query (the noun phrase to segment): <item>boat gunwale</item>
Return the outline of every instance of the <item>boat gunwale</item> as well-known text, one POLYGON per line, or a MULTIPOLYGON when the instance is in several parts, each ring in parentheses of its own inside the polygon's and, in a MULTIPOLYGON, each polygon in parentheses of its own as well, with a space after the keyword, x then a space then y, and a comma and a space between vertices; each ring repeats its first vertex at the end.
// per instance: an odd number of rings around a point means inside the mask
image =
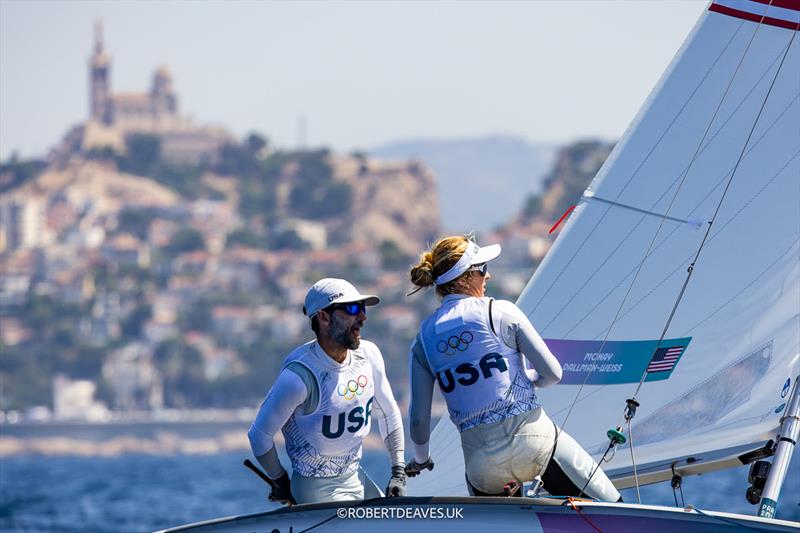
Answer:
POLYGON ((800 522, 718 511, 708 511, 690 506, 682 508, 657 505, 616 502, 605 502, 585 499, 548 497, 532 498, 525 497, 517 498, 484 497, 472 496, 405 496, 407 497, 377 498, 361 500, 336 501, 294 505, 257 513, 224 517, 172 527, 157 531, 156 533, 171 533, 220 524, 248 520, 262 517, 286 515, 310 511, 323 511, 330 508, 334 518, 337 509, 352 507, 389 507, 429 505, 471 505, 512 506, 534 510, 535 506, 546 512, 567 507, 590 508, 598 514, 623 509, 635 511, 677 514, 684 516, 715 518, 726 520, 735 520, 771 526, 800 528, 800 522))

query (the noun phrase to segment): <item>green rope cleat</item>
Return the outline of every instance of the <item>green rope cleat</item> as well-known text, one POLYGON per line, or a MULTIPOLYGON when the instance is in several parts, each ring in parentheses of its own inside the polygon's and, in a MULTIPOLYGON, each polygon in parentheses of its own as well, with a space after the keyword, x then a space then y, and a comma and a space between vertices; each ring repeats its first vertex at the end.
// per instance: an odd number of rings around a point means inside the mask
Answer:
POLYGON ((614 429, 608 429, 607 435, 610 440, 612 445, 624 444, 627 440, 625 436, 622 432, 620 428, 614 429))

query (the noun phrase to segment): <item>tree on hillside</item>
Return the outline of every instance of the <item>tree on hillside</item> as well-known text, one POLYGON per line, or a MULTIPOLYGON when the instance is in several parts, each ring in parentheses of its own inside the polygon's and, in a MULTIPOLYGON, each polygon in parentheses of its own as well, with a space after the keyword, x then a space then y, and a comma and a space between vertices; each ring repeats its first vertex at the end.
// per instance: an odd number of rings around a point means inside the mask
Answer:
POLYGON ((167 248, 168 252, 176 255, 181 253, 199 250, 206 250, 205 243, 202 233, 193 228, 184 228, 177 231, 173 236, 167 248))
POLYGON ((522 215, 524 219, 530 220, 538 216, 549 217, 558 217, 571 206, 577 203, 586 187, 601 167, 613 146, 601 141, 580 141, 566 147, 561 150, 557 156, 555 166, 544 181, 542 193, 528 195, 522 211, 522 215), (551 206, 547 212, 543 212, 543 200, 546 196, 551 206), (556 197, 552 193, 555 184, 561 185, 556 197))
POLYGON ((127 154, 119 158, 118 165, 120 171, 143 176, 151 176, 161 161, 161 138, 155 135, 143 134, 133 134, 126 141, 127 154))
POLYGON ((249 152, 257 157, 261 157, 265 150, 268 146, 268 140, 260 134, 254 132, 249 134, 245 142, 245 144, 249 152))
POLYGON ((129 233, 134 235, 141 240, 146 239, 148 234, 150 224, 155 217, 153 211, 149 209, 134 208, 130 207, 125 207, 117 214, 117 226, 116 231, 122 233, 129 233))
POLYGON ((19 161, 18 157, 15 152, 11 157, 9 161, 0 163, 0 192, 7 191, 39 176, 47 166, 46 162, 39 160, 19 161))
POLYGON ((208 301, 204 299, 200 299, 184 309, 180 316, 180 327, 182 332, 195 331, 210 331, 213 325, 212 310, 212 304, 208 301))
POLYGON ((296 231, 292 229, 289 229, 278 234, 273 243, 272 248, 277 249, 307 250, 310 249, 309 243, 300 237, 296 231))
POLYGON ((352 190, 349 184, 333 180, 333 170, 328 161, 329 153, 326 149, 312 152, 305 152, 294 154, 293 161, 299 165, 294 181, 295 183, 289 195, 289 206, 294 214, 302 218, 319 219, 349 213, 352 203, 352 190))
POLYGON ((393 240, 385 240, 380 243, 378 248, 381 258, 382 265, 384 269, 393 270, 406 269, 414 262, 414 258, 408 255, 401 250, 393 240))
POLYGON ((177 339, 170 339, 158 345, 154 353, 154 362, 164 379, 164 394, 165 404, 169 407, 185 407, 203 405, 208 403, 203 358, 198 350, 177 339))
POLYGON ((220 197, 219 193, 205 185, 200 181, 205 168, 201 165, 190 165, 186 164, 180 165, 163 162, 154 169, 150 177, 176 191, 186 198, 191 199, 202 197, 220 197))
POLYGON ((152 309, 150 305, 145 303, 140 303, 123 321, 121 325, 122 333, 124 337, 137 337, 141 335, 144 325, 152 316, 152 309))
POLYGON ((238 229, 240 230, 235 230, 227 235, 225 245, 226 249, 228 249, 238 245, 250 248, 260 249, 264 247, 264 239, 252 232, 246 229, 238 229))

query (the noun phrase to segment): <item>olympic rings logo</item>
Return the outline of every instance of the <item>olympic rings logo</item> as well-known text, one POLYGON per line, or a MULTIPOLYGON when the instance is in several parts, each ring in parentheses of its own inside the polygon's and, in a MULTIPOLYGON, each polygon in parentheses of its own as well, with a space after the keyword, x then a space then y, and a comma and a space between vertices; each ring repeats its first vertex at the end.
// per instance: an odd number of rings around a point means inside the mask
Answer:
POLYGON ((451 336, 446 340, 442 340, 438 341, 436 347, 439 352, 448 355, 452 355, 457 351, 465 351, 473 340, 474 336, 470 331, 465 331, 457 336, 455 335, 451 336))
POLYGON ((368 381, 367 377, 364 375, 359 375, 356 379, 352 379, 346 383, 340 383, 337 388, 337 393, 346 400, 350 400, 363 394, 368 381))

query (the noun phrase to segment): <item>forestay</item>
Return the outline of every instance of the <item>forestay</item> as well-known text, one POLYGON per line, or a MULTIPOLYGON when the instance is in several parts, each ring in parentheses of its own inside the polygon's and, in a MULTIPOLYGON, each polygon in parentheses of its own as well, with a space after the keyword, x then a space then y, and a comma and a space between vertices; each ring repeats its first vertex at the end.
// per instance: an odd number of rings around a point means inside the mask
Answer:
MULTIPOLYGON (((641 404, 631 428, 640 483, 670 479, 672 472, 693 473, 740 464, 736 456, 759 448, 775 436, 791 385, 800 373, 800 54, 800 3, 788 0, 731 2, 719 0, 704 14, 620 142, 588 188, 557 241, 517 301, 564 365, 564 383, 538 392, 548 414, 598 459, 608 446, 607 430, 620 424, 625 402, 645 379, 636 397, 641 404), (689 267, 698 256, 684 293, 689 267)), ((450 422, 444 419, 432 433, 431 448, 438 476, 422 476, 410 486, 415 494, 464 494, 463 462, 458 435, 450 422)), ((620 487, 633 485, 631 451, 622 446, 603 468, 620 487)))

